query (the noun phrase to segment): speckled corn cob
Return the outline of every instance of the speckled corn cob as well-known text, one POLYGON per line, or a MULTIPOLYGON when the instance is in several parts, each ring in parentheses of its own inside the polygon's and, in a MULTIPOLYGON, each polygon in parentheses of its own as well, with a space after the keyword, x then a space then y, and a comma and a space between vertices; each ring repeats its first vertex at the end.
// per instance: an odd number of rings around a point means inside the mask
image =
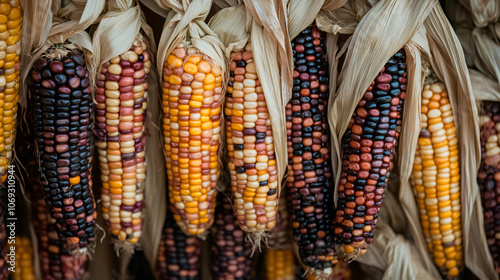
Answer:
POLYGON ((292 40, 292 44, 294 64, 292 97, 286 108, 288 159, 289 170, 287 184, 294 240, 298 244, 300 257, 303 264, 313 269, 322 270, 328 274, 337 262, 334 249, 333 228, 333 213, 332 172, 330 158, 330 134, 327 118, 328 88, 328 63, 322 35, 316 27, 308 27, 292 40))
POLYGON ((341 147, 343 151, 341 176, 338 188, 338 197, 334 235, 335 235, 338 248, 351 259, 365 253, 369 245, 373 240, 374 232, 390 175, 393 165, 393 161, 399 135, 403 105, 406 93, 406 62, 404 50, 400 50, 388 61, 366 91, 356 108, 355 112, 343 137, 341 147))
POLYGON ((221 68, 214 65, 195 48, 187 48, 181 43, 166 59, 163 70, 163 129, 167 171, 169 186, 170 208, 181 229, 188 234, 201 235, 212 225, 215 205, 216 185, 219 173, 218 166, 218 156, 221 110, 222 86, 221 68))
POLYGON ((163 280, 196 280, 200 279, 200 265, 201 243, 200 239, 196 237, 186 235, 180 228, 172 216, 171 212, 168 213, 160 243, 157 262, 158 279, 163 280))
POLYGON ((19 57, 21 51, 20 47, 22 16, 21 6, 19 0, 1 0, 0 3, 0 118, 1 122, 0 131, 0 183, 3 183, 7 177, 8 164, 12 158, 12 154, 16 127, 17 119, 17 104, 19 99, 20 63, 19 57))
POLYGON ((478 174, 478 182, 480 189, 484 215, 484 219, 485 231, 491 255, 493 259, 496 270, 500 275, 500 165, 499 167, 500 159, 500 102, 494 102, 484 101, 482 104, 482 116, 480 116, 481 138, 481 165, 478 174))
POLYGON ((229 160, 228 164, 230 172, 232 193, 234 197, 234 205, 240 226, 244 230, 254 234, 259 234, 270 230, 275 226, 278 203, 278 189, 277 172, 271 123, 265 98, 256 70, 250 42, 242 51, 233 53, 230 65, 230 78, 226 95, 225 113, 226 119, 226 136, 229 160))
POLYGON ((420 219, 429 252, 433 260, 443 275, 449 279, 456 278, 460 273, 463 263, 462 231, 461 226, 460 185, 460 157, 458 151, 458 140, 452 110, 444 84, 438 82, 425 85, 422 95, 422 105, 421 110, 422 128, 419 136, 411 180, 418 207, 420 211, 420 219))
POLYGON ((40 266, 43 280, 81 279, 85 273, 88 257, 84 255, 76 257, 71 255, 62 245, 59 240, 58 234, 55 230, 55 220, 51 218, 45 202, 44 197, 38 178, 38 162, 33 159, 28 161, 28 167, 29 181, 31 188, 32 214, 33 224, 38 240, 38 246, 40 266))
POLYGON ((238 225, 238 221, 236 217, 230 200, 227 194, 220 194, 218 200, 218 205, 216 209, 215 224, 211 231, 214 241, 212 244, 212 257, 213 255, 212 271, 213 279, 236 280, 240 280, 251 279, 252 273, 252 246, 250 242, 245 242, 246 234, 238 225))
POLYGON ((24 237, 19 237, 15 239, 15 246, 16 250, 15 251, 16 255, 15 264, 15 272, 10 272, 11 280, 35 280, 33 261, 33 250, 31 241, 28 237, 24 237))
POLYGON ((146 142, 145 128, 148 84, 147 79, 151 64, 145 44, 140 40, 136 40, 130 50, 114 58, 103 64, 97 81, 96 102, 96 129, 102 185, 101 193, 103 218, 104 218, 113 238, 132 243, 137 243, 141 234, 142 226, 142 210, 144 206, 144 194, 146 174, 145 148, 146 142))
POLYGON ((70 50, 62 46, 50 48, 42 57, 36 60, 30 72, 29 79, 29 93, 31 104, 31 124, 35 139, 37 156, 40 161, 40 180, 51 215, 56 221, 59 238, 69 251, 82 253, 86 252, 86 247, 94 242, 95 232, 95 205, 92 192, 91 166, 93 147, 92 139, 93 121, 93 114, 92 93, 87 69, 83 53, 77 50, 70 50))

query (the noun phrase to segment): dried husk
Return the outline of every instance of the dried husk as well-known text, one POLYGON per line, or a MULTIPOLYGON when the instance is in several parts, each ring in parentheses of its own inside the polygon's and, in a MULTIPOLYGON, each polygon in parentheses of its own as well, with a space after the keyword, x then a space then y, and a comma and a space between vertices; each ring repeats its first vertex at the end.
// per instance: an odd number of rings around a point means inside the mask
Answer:
MULTIPOLYGON (((224 46, 224 52, 227 59, 229 59, 233 51, 241 51, 247 43, 251 43, 253 55, 259 79, 262 85, 268 108, 272 126, 274 145, 277 165, 278 191, 278 198, 280 194, 281 184, 280 179, 284 176, 287 165, 286 156, 286 143, 285 108, 288 101, 292 82, 289 63, 291 48, 287 32, 283 32, 286 28, 285 14, 286 8, 284 2, 263 0, 243 1, 244 3, 236 6, 223 9, 212 17, 209 23, 210 28, 217 34, 224 46)), ((252 234, 251 241, 254 245, 254 249, 260 247, 260 239, 265 238, 265 233, 252 234)))
POLYGON ((489 24, 497 22, 500 15, 500 2, 496 0, 458 0, 472 15, 474 23, 477 27, 485 27, 489 24))
MULTIPOLYGON (((331 108, 330 125, 336 136, 333 153, 335 172, 340 175, 340 142, 358 101, 387 60, 399 49, 404 48, 407 56, 407 75, 408 79, 405 103, 403 113, 403 122, 398 151, 398 164, 392 173, 399 173, 400 188, 398 197, 408 220, 409 232, 422 259, 424 268, 434 279, 439 279, 439 274, 428 254, 420 223, 418 211, 409 181, 413 166, 414 155, 420 129, 420 96, 424 81, 422 64, 428 61, 438 78, 445 83, 451 104, 454 115, 458 138, 460 142, 461 168, 461 191, 463 242, 465 264, 479 279, 497 279, 488 251, 484 233, 481 203, 476 181, 476 175, 480 158, 479 144, 478 117, 468 73, 460 44, 437 1, 393 0, 384 0, 377 3, 362 19, 352 37, 343 67, 338 80, 337 96, 331 108)), ((400 266, 388 266, 395 270, 388 275, 400 275, 398 271, 400 266)), ((378 234, 378 225, 374 235, 378 234)), ((408 275, 408 280, 415 277, 408 275)), ((399 179, 393 176, 392 180, 399 179)), ((383 207, 388 207, 385 202, 383 207)))

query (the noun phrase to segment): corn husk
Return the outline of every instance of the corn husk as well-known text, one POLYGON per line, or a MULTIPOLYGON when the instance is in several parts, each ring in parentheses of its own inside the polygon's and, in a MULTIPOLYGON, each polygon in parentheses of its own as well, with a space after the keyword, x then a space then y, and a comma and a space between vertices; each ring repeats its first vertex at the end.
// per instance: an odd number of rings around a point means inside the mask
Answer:
MULTIPOLYGON (((280 179, 284 176, 287 165, 286 156, 286 141, 285 108, 288 101, 292 81, 289 63, 291 48, 286 30, 285 13, 286 8, 284 2, 264 0, 245 1, 241 4, 223 9, 212 17, 209 24, 223 44, 225 57, 229 59, 232 52, 242 50, 247 43, 251 43, 253 55, 259 79, 262 85, 268 108, 273 108, 268 112, 272 123, 273 138, 277 165, 278 185, 278 198, 280 194, 281 184, 280 179)), ((265 237, 265 233, 258 232, 250 235, 255 248, 260 247, 260 240, 265 237)))
MULTIPOLYGON (((456 125, 461 157, 461 191, 463 242, 465 266, 481 279, 497 279, 489 254, 482 225, 482 213, 480 197, 476 181, 476 175, 480 160, 478 120, 477 112, 464 56, 459 42, 437 1, 393 0, 384 0, 379 2, 362 18, 349 44, 345 62, 338 80, 337 96, 331 108, 330 125, 336 136, 334 155, 334 171, 340 172, 340 153, 339 144, 357 103, 371 82, 385 63, 397 50, 404 48, 406 53, 408 81, 404 108, 402 129, 398 151, 398 166, 392 171, 399 174, 400 185, 398 197, 408 220, 409 232, 423 260, 423 267, 434 278, 439 278, 439 274, 428 254, 420 223, 418 211, 409 181, 420 127, 420 96, 423 85, 423 63, 429 63, 439 79, 445 83, 453 111, 456 125)), ((388 266, 397 270, 387 275, 398 275, 398 267, 388 266)))
POLYGON ((496 0, 458 0, 472 15, 474 23, 477 27, 485 27, 489 24, 497 22, 500 16, 500 3, 496 0))

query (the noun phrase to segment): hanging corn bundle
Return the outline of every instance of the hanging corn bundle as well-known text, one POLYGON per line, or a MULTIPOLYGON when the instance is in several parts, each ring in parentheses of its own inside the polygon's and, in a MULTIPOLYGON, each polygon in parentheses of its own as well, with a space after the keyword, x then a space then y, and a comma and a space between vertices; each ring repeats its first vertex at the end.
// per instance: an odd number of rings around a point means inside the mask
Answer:
POLYGON ((481 137, 481 164, 478 176, 478 182, 481 192, 482 202, 484 214, 484 219, 485 231, 491 255, 493 259, 496 270, 500 275, 500 232, 499 228, 500 220, 500 211, 498 211, 500 193, 497 181, 500 182, 500 174, 498 169, 498 165, 500 156, 499 140, 500 126, 500 104, 496 102, 483 101, 481 106, 482 110, 482 116, 480 117, 481 137))
MULTIPOLYGON (((138 245, 138 241, 142 231, 142 210, 144 206, 144 194, 146 175, 146 166, 145 155, 146 137, 145 126, 147 113, 148 83, 147 79, 151 66, 150 54, 144 37, 140 34, 141 22, 140 6, 130 6, 127 1, 117 0, 108 2, 108 13, 101 21, 94 35, 94 45, 96 64, 101 66, 96 82, 97 88, 95 97, 96 103, 96 130, 102 185, 101 195, 103 216, 114 240, 116 249, 132 253, 134 245, 138 245), (115 34, 122 34, 118 39, 115 34)), ((148 26, 144 26, 144 30, 150 30, 148 26)))
POLYGON ((208 14, 212 1, 208 0, 191 1, 183 0, 156 0, 161 7, 190 20, 174 21, 164 27, 158 53, 158 69, 162 69, 162 94, 164 146, 169 187, 170 208, 181 229, 186 233, 204 238, 209 232, 205 231, 213 224, 215 206, 216 186, 219 175, 218 162, 221 126, 222 89, 225 66, 221 45, 216 36, 200 18, 204 19, 208 14))
POLYGON ((165 280, 195 280, 200 279, 200 268, 201 242, 199 238, 193 236, 189 236, 184 233, 174 219, 172 213, 169 212, 166 219, 162 236, 160 241, 157 264, 158 279, 165 280))
MULTIPOLYGON (((102 0, 89 1, 85 7, 72 2, 62 9, 59 4, 48 6, 53 8, 54 19, 47 16, 52 13, 45 14, 45 23, 41 28, 55 28, 48 38, 37 38, 32 43, 40 44, 26 47, 37 51, 29 62, 23 77, 28 77, 28 96, 30 103, 30 114, 31 130, 35 139, 36 155, 39 161, 39 178, 51 216, 56 220, 58 237, 62 244, 73 254, 91 253, 86 249, 93 244, 95 237, 95 205, 92 192, 92 180, 91 173, 93 146, 93 107, 91 77, 89 70, 92 55, 91 50, 90 37, 83 30, 97 18, 104 4, 102 0), (82 13, 89 18, 81 18, 82 13), (76 21, 80 23, 76 29, 75 25, 76 21)), ((42 32, 34 27, 31 36, 38 36, 37 32, 42 32)))
POLYGON ((228 193, 223 193, 218 196, 218 203, 216 209, 215 224, 211 232, 213 240, 211 248, 213 258, 212 265, 212 271, 213 279, 240 280, 251 279, 252 273, 252 247, 250 243, 246 241, 246 233, 238 226, 238 222, 233 209, 228 193))
POLYGON ((0 183, 4 183, 7 177, 8 166, 13 154, 13 148, 17 118, 17 104, 19 99, 20 75, 20 56, 21 48, 20 48, 22 17, 22 11, 19 0, 11 0, 0 3, 0 81, 1 103, 2 107, 1 116, 2 123, 0 131, 0 183))
POLYGON ((288 76, 280 72, 286 72, 285 64, 287 47, 284 43, 286 40, 277 17, 277 9, 272 2, 266 1, 244 1, 244 5, 223 9, 211 19, 210 25, 226 47, 226 54, 230 61, 230 76, 227 86, 225 109, 226 127, 226 137, 232 193, 237 217, 241 228, 248 232, 255 247, 260 246, 260 240, 275 226, 278 206, 280 183, 285 167, 285 128, 283 119, 285 100, 284 96, 288 96, 288 76), (270 22, 276 28, 271 31, 261 22, 270 22), (261 8, 266 10, 266 18, 260 18, 261 14, 256 11, 261 8), (252 22, 245 27, 245 21, 252 22), (279 81, 287 87, 282 88, 279 81), (272 58, 273 62, 264 58, 272 58))

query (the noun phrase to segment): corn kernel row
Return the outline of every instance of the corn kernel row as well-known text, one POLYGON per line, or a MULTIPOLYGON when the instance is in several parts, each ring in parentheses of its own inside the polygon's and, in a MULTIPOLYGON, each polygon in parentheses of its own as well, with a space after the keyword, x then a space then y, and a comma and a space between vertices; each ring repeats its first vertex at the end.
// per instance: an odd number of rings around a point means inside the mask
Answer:
POLYGON ((482 110, 483 114, 480 118, 481 136, 481 163, 477 180, 480 188, 484 217, 485 232, 489 248, 497 273, 500 274, 500 180, 500 140, 500 103, 486 101, 482 103, 482 110))
POLYGON ((142 210, 144 206, 144 194, 146 175, 145 147, 146 143, 145 125, 147 113, 148 84, 147 79, 151 64, 145 43, 140 40, 135 40, 129 51, 113 58, 103 64, 97 80, 96 103, 96 129, 102 185, 101 193, 103 218, 111 232, 111 236, 115 239, 132 243, 137 243, 142 232, 142 210))
POLYGON ((16 250, 15 251, 16 255, 15 264, 15 272, 10 273, 12 280, 35 280, 34 268, 33 263, 33 250, 31 241, 28 237, 22 236, 24 237, 15 237, 15 246, 16 250))
POLYGON ((218 155, 221 113, 222 85, 221 67, 214 65, 195 48, 186 48, 184 44, 179 44, 164 62, 162 92, 164 145, 169 186, 170 207, 175 219, 184 232, 194 235, 202 235, 212 225, 215 205, 216 186, 219 174, 218 165, 218 155))
POLYGON ((264 254, 264 261, 266 264, 266 280, 292 280, 296 279, 295 271, 296 269, 294 254, 293 249, 267 249, 264 254))
POLYGON ((246 231, 255 234, 259 234, 270 230, 275 226, 278 203, 278 183, 276 162, 271 121, 263 89, 258 78, 250 42, 246 44, 244 51, 235 52, 231 55, 230 74, 226 96, 225 112, 226 124, 226 137, 229 160, 228 164, 230 172, 232 193, 234 198, 234 205, 240 226, 246 231))
POLYGON ((22 18, 22 12, 19 0, 2 0, 0 3, 0 124, 0 183, 4 183, 7 177, 8 166, 12 158, 14 141, 17 119, 20 79, 20 60, 19 60, 21 49, 20 47, 22 18))
POLYGON ((445 86, 439 82, 425 85, 422 95, 421 115, 422 125, 417 147, 411 180, 419 211, 421 223, 429 252, 434 262, 438 267, 443 275, 450 279, 458 277, 463 264, 460 193, 460 157, 458 151, 458 140, 451 106, 445 86))

